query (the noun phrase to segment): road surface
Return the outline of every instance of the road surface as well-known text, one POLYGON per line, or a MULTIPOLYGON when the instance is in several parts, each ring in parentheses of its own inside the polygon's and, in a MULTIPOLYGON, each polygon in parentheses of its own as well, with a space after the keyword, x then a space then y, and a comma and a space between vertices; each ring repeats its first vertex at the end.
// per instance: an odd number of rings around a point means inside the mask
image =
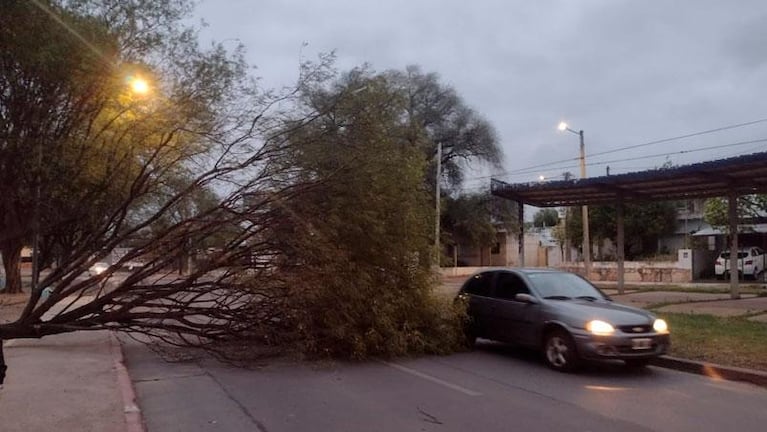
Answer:
POLYGON ((239 369, 208 360, 166 364, 145 347, 132 343, 126 345, 126 358, 149 431, 269 431, 589 431, 767 431, 767 389, 654 367, 632 372, 616 364, 587 368, 579 374, 564 374, 548 370, 536 355, 500 344, 481 341, 475 351, 448 356, 362 363, 298 363, 279 361, 251 370, 239 369))

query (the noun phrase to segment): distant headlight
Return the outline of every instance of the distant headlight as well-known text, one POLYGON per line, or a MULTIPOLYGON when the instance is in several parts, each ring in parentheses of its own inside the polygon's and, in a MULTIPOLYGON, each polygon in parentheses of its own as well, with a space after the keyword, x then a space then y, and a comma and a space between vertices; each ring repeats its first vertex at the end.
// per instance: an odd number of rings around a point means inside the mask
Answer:
POLYGON ((609 335, 613 334, 615 330, 613 326, 606 322, 599 320, 593 320, 588 322, 587 321, 585 328, 593 334, 598 335, 609 335))
POLYGON ((656 332, 661 333, 667 333, 668 331, 668 326, 665 320, 661 319, 656 319, 653 324, 653 328, 656 332))

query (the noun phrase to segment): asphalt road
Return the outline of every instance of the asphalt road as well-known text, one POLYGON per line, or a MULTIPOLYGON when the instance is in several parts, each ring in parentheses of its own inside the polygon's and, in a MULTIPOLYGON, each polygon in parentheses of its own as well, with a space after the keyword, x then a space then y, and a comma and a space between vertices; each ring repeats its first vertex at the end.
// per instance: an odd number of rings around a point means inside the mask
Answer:
POLYGON ((233 368, 210 360, 170 363, 159 360, 154 353, 135 343, 126 345, 126 359, 149 431, 472 431, 740 431, 764 431, 767 427, 767 390, 753 385, 725 381, 653 367, 638 371, 630 371, 616 364, 589 367, 578 374, 563 374, 549 370, 532 354, 489 342, 480 344, 477 351, 450 356, 364 363, 306 364, 278 362, 253 370, 233 368))

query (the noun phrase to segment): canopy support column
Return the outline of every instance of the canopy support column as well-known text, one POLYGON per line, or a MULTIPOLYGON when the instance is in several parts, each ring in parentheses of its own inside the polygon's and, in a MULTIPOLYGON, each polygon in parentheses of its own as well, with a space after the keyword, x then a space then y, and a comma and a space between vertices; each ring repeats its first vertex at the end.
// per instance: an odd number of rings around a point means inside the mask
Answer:
POLYGON ((738 241, 738 227, 737 204, 738 195, 734 189, 730 189, 728 197, 728 216, 730 239, 730 263, 729 267, 730 271, 730 281, 731 299, 740 299, 739 288, 739 277, 738 254, 739 250, 738 241))
POLYGON ((524 203, 520 201, 517 201, 518 211, 519 232, 518 233, 518 243, 519 261, 520 259, 519 267, 525 267, 525 259, 524 236, 524 203))
POLYGON ((620 196, 618 202, 616 203, 617 223, 617 234, 616 238, 617 244, 617 287, 619 295, 624 293, 625 271, 624 267, 625 255, 625 243, 624 220, 624 206, 622 198, 620 196))

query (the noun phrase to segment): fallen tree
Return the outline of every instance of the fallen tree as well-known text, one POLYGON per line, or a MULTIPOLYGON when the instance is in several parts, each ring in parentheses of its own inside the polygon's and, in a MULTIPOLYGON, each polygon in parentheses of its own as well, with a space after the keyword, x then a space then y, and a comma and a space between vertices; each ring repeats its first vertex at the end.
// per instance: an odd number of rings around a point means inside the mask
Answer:
MULTIPOLYGON (((303 192, 311 184, 297 180, 289 169, 277 169, 272 160, 288 148, 282 110, 297 96, 295 89, 277 93, 259 91, 249 74, 240 47, 229 53, 221 44, 206 50, 199 48, 193 32, 180 25, 187 2, 134 2, 109 4, 105 1, 45 2, 3 1, 0 22, 2 33, 0 96, 3 180, 0 195, 0 238, 6 263, 14 264, 18 246, 38 234, 49 254, 56 249, 54 266, 36 283, 20 316, 0 326, 0 340, 41 337, 81 330, 122 330, 185 346, 208 347, 216 342, 241 335, 275 316, 268 299, 276 294, 267 285, 278 246, 263 237, 264 228, 272 223, 280 202, 303 192), (201 244, 212 238, 220 245, 195 268, 177 275, 177 263, 187 258, 195 244, 201 244), (87 272, 94 263, 104 261, 117 248, 128 249, 100 275, 87 272), (148 82, 149 94, 138 94, 127 87, 140 78, 148 82), (140 261, 142 266, 127 274, 120 271, 128 263, 140 261), (263 199, 245 206, 245 198, 257 192, 263 199), (34 36, 45 43, 30 43, 34 36)), ((326 63, 305 69, 297 86, 314 79, 326 63)), ((17 268, 9 268, 10 290, 21 290, 17 268)), ((0 384, 6 368, 0 344, 0 384)), ((306 117, 292 126, 298 128, 313 119, 306 117)))

